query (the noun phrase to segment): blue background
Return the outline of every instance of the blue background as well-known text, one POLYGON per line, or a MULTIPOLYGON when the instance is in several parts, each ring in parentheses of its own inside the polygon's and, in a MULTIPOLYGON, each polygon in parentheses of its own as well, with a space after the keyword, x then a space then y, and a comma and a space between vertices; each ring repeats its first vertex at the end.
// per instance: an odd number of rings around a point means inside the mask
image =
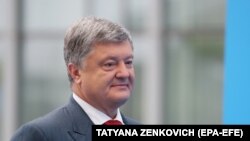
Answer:
POLYGON ((225 40, 225 65, 224 102, 224 109, 223 122, 226 124, 250 124, 250 1, 246 0, 228 0, 227 3, 226 29, 225 40))

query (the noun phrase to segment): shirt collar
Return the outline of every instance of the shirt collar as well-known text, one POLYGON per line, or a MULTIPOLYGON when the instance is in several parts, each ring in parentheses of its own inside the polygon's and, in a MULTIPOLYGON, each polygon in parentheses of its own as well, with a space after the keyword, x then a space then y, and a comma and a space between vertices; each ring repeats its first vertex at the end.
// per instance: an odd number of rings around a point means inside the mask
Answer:
MULTIPOLYGON (((78 96, 74 93, 73 92, 73 97, 74 99, 86 113, 90 118, 95 125, 100 125, 107 121, 108 120, 112 119, 104 113, 92 106, 78 96)), ((117 114, 115 118, 114 119, 118 120, 124 124, 124 123, 121 116, 120 110, 118 108, 117 113, 117 114)))

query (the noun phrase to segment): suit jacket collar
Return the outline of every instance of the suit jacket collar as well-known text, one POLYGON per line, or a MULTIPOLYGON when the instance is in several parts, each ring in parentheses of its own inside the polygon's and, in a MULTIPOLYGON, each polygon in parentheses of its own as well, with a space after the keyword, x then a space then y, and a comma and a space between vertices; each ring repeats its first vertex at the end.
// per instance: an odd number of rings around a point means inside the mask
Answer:
MULTIPOLYGON (((73 139, 77 141, 83 141, 88 140, 86 141, 92 140, 92 125, 94 125, 93 123, 86 113, 77 103, 73 98, 73 96, 71 96, 70 100, 67 106, 65 111, 67 112, 68 118, 72 121, 68 123, 72 123, 72 129, 68 131, 68 132, 73 139)), ((126 125, 133 124, 135 123, 132 120, 125 116, 121 113, 121 114, 123 121, 126 125)))
POLYGON ((82 140, 80 141, 87 140, 91 140, 92 130, 91 131, 93 123, 88 116, 83 110, 76 102, 71 95, 70 101, 66 107, 66 111, 68 116, 71 121, 72 125, 72 130, 68 132, 70 133, 68 134, 72 135, 70 136, 76 140, 82 140))

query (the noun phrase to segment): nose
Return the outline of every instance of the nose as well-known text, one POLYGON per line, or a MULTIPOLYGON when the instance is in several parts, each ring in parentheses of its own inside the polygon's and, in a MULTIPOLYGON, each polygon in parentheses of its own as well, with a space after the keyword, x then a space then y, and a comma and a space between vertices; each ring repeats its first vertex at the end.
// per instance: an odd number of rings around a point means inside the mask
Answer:
POLYGON ((126 65, 123 61, 121 64, 120 62, 117 68, 117 70, 116 77, 119 78, 124 78, 129 77, 129 67, 128 69, 126 65))

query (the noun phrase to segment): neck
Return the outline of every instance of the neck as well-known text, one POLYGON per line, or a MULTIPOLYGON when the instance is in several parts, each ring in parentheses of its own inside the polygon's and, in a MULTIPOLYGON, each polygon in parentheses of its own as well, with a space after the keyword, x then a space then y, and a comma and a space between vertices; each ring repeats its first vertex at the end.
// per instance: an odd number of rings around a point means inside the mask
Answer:
POLYGON ((81 94, 81 89, 78 85, 74 84, 72 84, 71 88, 74 93, 80 98, 86 102, 90 105, 94 107, 102 112, 108 116, 113 119, 117 116, 118 109, 119 108, 115 107, 110 106, 110 107, 98 105, 90 101, 85 97, 83 97, 85 96, 81 94))

